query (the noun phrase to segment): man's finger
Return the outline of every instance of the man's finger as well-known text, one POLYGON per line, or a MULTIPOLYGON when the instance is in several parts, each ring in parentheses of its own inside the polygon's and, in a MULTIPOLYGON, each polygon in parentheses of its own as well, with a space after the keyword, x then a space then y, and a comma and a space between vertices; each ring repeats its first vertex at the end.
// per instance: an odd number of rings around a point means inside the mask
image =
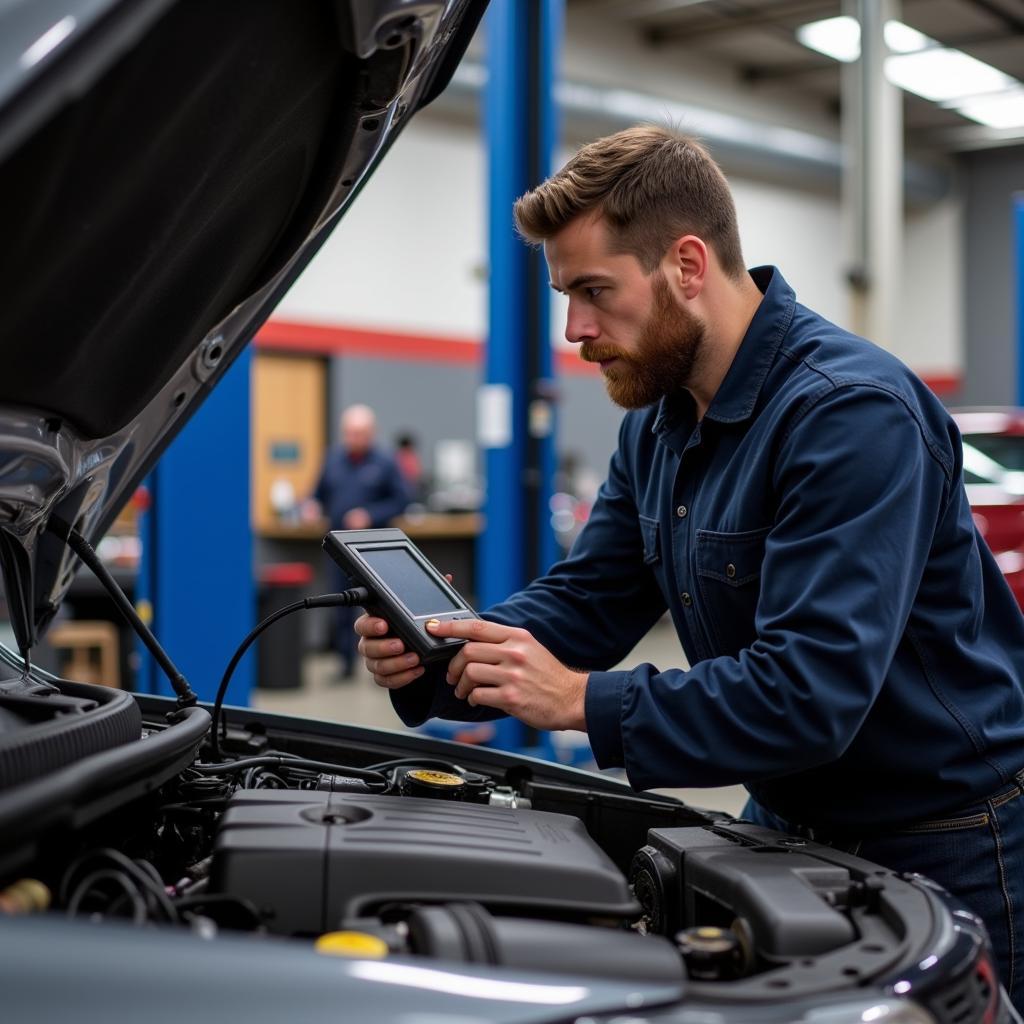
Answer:
POLYGON ((467 702, 472 706, 480 706, 491 707, 508 711, 508 704, 507 695, 501 686, 480 686, 475 688, 467 695, 467 702))
POLYGON ((446 682, 454 686, 459 682, 465 669, 467 663, 461 648, 448 664, 446 672, 446 682))
POLYGON ((420 662, 419 656, 415 652, 395 657, 386 657, 377 659, 367 658, 367 665, 374 676, 391 677, 407 671, 419 666, 420 662))
POLYGON ((460 648, 449 664, 446 675, 446 681, 451 685, 457 685, 461 679, 467 665, 471 663, 481 663, 498 664, 502 662, 505 656, 503 650, 499 644, 492 642, 471 641, 460 648))
POLYGON ((375 683, 380 687, 387 689, 397 689, 407 685, 422 676, 425 670, 422 665, 413 669, 398 674, 382 676, 374 674, 373 678, 375 683))
POLYGON ((473 690, 478 687, 494 687, 499 685, 506 679, 502 670, 496 666, 477 663, 473 663, 472 668, 468 668, 463 673, 454 692, 457 698, 466 699, 473 690))
POLYGON ((387 633, 389 628, 387 621, 381 618, 369 615, 364 613, 355 620, 353 627, 356 633, 364 637, 380 637, 387 633))
POLYGON ((500 643, 512 636, 515 628, 477 619, 463 619, 461 620, 428 620, 427 627, 433 635, 440 637, 452 637, 489 643, 500 643))
POLYGON ((395 638, 370 639, 363 637, 358 642, 357 649, 364 658, 375 659, 396 656, 405 653, 405 648, 403 642, 395 638))
POLYGON ((470 641, 461 648, 457 655, 469 663, 483 663, 495 665, 501 663, 507 656, 505 650, 493 642, 486 642, 470 641))

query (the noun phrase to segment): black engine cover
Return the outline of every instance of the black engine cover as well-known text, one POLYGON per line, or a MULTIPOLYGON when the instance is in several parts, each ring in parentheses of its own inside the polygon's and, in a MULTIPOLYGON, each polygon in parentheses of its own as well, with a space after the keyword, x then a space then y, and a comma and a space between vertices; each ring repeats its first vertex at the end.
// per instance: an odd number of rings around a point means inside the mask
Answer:
POLYGON ((403 797, 253 790, 235 793, 221 821, 215 848, 212 883, 216 890, 249 900, 268 916, 268 927, 281 934, 314 934, 335 928, 343 919, 366 915, 387 902, 476 901, 494 910, 580 920, 595 916, 628 918, 640 913, 621 872, 590 838, 582 822, 568 815, 403 797))

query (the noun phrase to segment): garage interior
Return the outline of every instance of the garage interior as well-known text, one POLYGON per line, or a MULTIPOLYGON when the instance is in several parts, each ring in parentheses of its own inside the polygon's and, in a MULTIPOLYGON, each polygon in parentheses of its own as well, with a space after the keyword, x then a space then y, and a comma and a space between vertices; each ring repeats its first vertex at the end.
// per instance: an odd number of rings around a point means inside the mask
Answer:
MULTIPOLYGON (((403 433, 415 437, 425 484, 401 523, 474 602, 487 605, 565 550, 581 523, 614 445, 620 413, 605 400, 599 374, 579 361, 562 336, 562 298, 543 299, 522 329, 538 337, 537 317, 549 324, 546 412, 554 425, 537 452, 514 455, 547 468, 539 493, 557 498, 529 524, 494 498, 525 466, 497 463, 480 424, 480 389, 508 383, 488 360, 522 343, 495 330, 494 304, 510 287, 487 268, 503 265, 495 235, 521 182, 496 181, 495 165, 518 157, 539 135, 553 169, 589 138, 650 118, 701 136, 726 171, 735 192, 747 262, 779 264, 804 303, 891 349, 952 406, 1014 406, 1021 401, 1022 190, 1024 183, 1024 11, 1011 0, 889 0, 878 3, 795 0, 570 0, 545 5, 539 31, 551 61, 552 91, 533 106, 488 117, 486 84, 513 47, 492 22, 483 24, 448 90, 407 129, 351 214, 303 274, 205 408, 179 437, 99 549, 120 580, 151 612, 165 643, 186 666, 212 650, 220 664, 262 610, 285 595, 327 587, 321 521, 299 521, 345 407, 363 402, 377 411, 379 440, 387 448, 403 433), (238 617, 203 636, 180 598, 203 590, 195 565, 203 564, 238 617), (943 81, 893 85, 881 69, 922 51, 961 55, 943 81), (529 529, 528 552, 520 565, 502 565, 509 529, 529 529), (396 232, 413 258, 398 284, 390 271, 396 232), (857 17, 876 27, 873 49, 859 62, 857 17), (221 510, 216 531, 188 519, 214 504, 221 510), (195 556, 179 568, 165 555, 185 542, 195 556)), ((391 704, 360 667, 353 680, 340 680, 328 612, 311 613, 243 662, 232 684, 232 701, 272 710, 395 727, 391 704)), ((49 639, 51 665, 141 692, 160 692, 166 686, 148 654, 139 650, 98 586, 82 572, 49 639)), ((586 764, 584 737, 538 748, 538 737, 463 731, 464 737, 586 764)), ((662 622, 625 663, 685 664, 671 625, 662 622)), ((687 799, 738 811, 744 795, 739 790, 687 792, 687 799)), ((217 684, 197 670, 199 689, 217 684)))
POLYGON ((786 1022, 793 1024, 1020 1024, 1024 998, 1024 64, 1021 0, 221 0, 15 0, 0 7, 0 277, 10 285, 0 322, 0 949, 0 985, 11 1020, 130 1020, 251 1021, 786 1022), (552 176, 582 151, 602 199, 610 163, 641 199, 624 218, 579 216, 578 179, 552 176), (352 623, 361 608, 390 619, 367 639, 369 666, 354 651, 352 623), (544 233, 549 207, 523 214, 545 180, 571 212, 544 233))

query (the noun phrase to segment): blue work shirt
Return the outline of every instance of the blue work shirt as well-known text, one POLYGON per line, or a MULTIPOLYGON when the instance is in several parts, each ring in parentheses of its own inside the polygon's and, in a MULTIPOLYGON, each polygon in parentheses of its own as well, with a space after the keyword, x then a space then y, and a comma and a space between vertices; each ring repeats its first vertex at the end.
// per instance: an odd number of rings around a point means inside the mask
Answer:
POLYGON ((409 501, 406 485, 394 458, 374 448, 357 458, 353 457, 340 446, 329 451, 313 496, 320 504, 334 529, 342 529, 345 514, 355 508, 363 508, 369 513, 372 527, 382 527, 404 511, 409 501))
MULTIPOLYGON (((727 375, 701 421, 687 392, 624 416, 617 451, 591 516, 569 555, 545 576, 489 611, 485 618, 524 627, 568 666, 591 670, 584 701, 588 732, 599 766, 624 766, 634 788, 744 784, 759 803, 787 820, 823 829, 864 830, 941 815, 1004 788, 1024 765, 1024 618, 973 521, 963 486, 961 441, 956 427, 935 395, 896 358, 801 306, 777 269, 760 267, 750 273, 764 295, 727 375), (625 656, 667 608, 691 667, 687 670, 643 664, 628 671, 606 671, 625 656)), ((444 681, 431 674, 391 696, 409 725, 431 716, 479 719, 494 715, 455 699, 444 681)))

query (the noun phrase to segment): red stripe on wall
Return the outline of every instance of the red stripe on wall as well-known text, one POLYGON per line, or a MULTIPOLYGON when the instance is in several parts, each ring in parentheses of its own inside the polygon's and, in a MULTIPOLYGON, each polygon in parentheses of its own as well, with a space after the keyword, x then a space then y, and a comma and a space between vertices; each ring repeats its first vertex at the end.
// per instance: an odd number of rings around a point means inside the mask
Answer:
MULTIPOLYGON (((257 333, 254 344, 261 349, 328 355, 353 355, 384 359, 479 364, 482 358, 481 346, 476 339, 400 333, 305 322, 271 319, 257 333)), ((554 354, 555 370, 562 375, 598 376, 600 372, 598 365, 582 362, 575 350, 559 349, 554 354)), ((948 396, 958 391, 962 385, 962 377, 956 374, 944 373, 922 373, 922 380, 940 397, 948 396)))
POLYGON ((389 359, 474 363, 480 360, 480 349, 477 340, 385 332, 367 329, 271 319, 256 333, 255 344, 260 348, 329 355, 344 354, 389 359))

